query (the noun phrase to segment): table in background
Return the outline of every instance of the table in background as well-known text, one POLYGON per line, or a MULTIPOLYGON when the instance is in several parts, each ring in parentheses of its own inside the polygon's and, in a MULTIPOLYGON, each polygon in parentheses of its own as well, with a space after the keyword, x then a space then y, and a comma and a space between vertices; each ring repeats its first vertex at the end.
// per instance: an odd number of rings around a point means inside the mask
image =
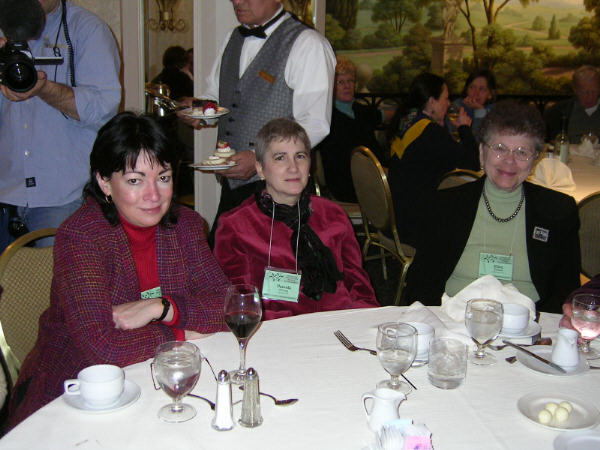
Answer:
MULTIPOLYGON (((209 426, 214 414, 205 402, 191 398, 186 399, 198 409, 198 415, 191 421, 179 424, 166 423, 157 418, 157 410, 170 400, 163 392, 154 390, 148 361, 125 368, 126 376, 141 386, 142 398, 126 409, 105 415, 88 415, 72 409, 60 398, 41 409, 0 440, 0 449, 48 448, 57 449, 195 449, 359 449, 374 439, 367 427, 361 399, 362 394, 373 389, 377 381, 388 377, 375 357, 366 352, 349 352, 333 336, 333 330, 340 329, 357 345, 374 347, 377 323, 398 320, 405 308, 387 307, 382 308, 317 313, 264 322, 249 344, 247 362, 260 373, 261 390, 281 398, 296 397, 301 400, 293 406, 275 407, 270 399, 261 397, 264 424, 256 429, 247 429, 238 425, 230 432, 217 432, 209 426)), ((532 392, 544 392, 559 396, 564 393, 600 405, 600 370, 571 377, 553 377, 534 372, 517 363, 510 366, 503 358, 515 354, 514 350, 506 349, 495 353, 499 360, 494 366, 469 365, 465 384, 455 390, 439 390, 427 382, 427 366, 408 370, 407 375, 418 388, 400 407, 401 416, 425 423, 432 432, 434 447, 440 450, 550 449, 558 433, 532 423, 518 412, 516 404, 519 397, 532 392)), ((233 368, 238 362, 237 344, 231 333, 220 333, 196 342, 215 368, 233 368)), ((208 367, 204 364, 202 376, 194 392, 215 399, 216 386, 208 367)), ((541 314, 542 335, 555 337, 559 315, 541 314)), ((234 399, 241 399, 241 391, 235 388, 234 399)), ((437 307, 431 309, 447 323, 437 307)), ((236 420, 241 410, 238 404, 234 409, 236 420)))
POLYGON ((600 191, 600 166, 594 165, 592 158, 576 155, 571 155, 568 165, 571 170, 576 186, 575 192, 569 193, 578 202, 587 196, 595 192, 600 191))

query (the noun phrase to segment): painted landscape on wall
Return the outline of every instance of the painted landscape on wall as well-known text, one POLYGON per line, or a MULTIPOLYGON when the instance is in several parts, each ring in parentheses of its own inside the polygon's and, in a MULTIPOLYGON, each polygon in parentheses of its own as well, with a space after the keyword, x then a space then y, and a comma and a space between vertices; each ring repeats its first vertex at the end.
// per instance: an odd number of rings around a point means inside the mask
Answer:
POLYGON ((458 95, 469 72, 479 68, 491 69, 496 75, 500 94, 566 94, 570 92, 570 77, 575 68, 583 64, 600 65, 600 0, 326 0, 326 34, 338 54, 348 57, 358 66, 360 89, 381 93, 405 92, 414 76, 427 69, 444 74, 453 93, 458 95))

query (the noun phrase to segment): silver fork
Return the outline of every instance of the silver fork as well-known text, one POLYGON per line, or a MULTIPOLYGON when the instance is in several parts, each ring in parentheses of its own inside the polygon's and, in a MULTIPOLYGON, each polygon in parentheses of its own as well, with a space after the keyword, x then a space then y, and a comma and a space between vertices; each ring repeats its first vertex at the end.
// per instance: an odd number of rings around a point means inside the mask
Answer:
POLYGON ((369 349, 357 347, 351 343, 347 337, 339 330, 335 330, 334 334, 339 341, 349 350, 351 351, 355 351, 360 350, 367 351, 372 355, 377 355, 377 351, 369 349))

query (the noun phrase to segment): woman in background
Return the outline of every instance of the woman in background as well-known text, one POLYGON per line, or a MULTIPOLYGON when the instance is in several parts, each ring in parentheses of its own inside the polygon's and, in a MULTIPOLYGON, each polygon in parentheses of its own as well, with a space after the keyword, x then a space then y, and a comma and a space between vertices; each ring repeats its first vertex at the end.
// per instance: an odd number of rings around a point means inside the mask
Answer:
POLYGON ((464 108, 472 121, 472 125, 473 133, 477 133, 482 121, 493 106, 496 98, 496 81, 492 72, 486 69, 483 69, 469 74, 460 97, 452 103, 457 109, 464 108))

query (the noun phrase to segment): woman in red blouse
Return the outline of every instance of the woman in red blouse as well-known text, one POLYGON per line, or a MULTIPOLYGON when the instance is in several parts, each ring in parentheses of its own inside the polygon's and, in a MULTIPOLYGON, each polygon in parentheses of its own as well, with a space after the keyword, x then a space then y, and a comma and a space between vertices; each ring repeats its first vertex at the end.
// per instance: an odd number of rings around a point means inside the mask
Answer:
POLYGON ((54 250, 54 269, 50 307, 41 317, 37 343, 25 360, 11 400, 9 422, 13 426, 62 393, 63 380, 76 377, 80 370, 93 364, 114 364, 122 367, 153 357, 158 345, 167 341, 199 338, 204 334, 225 329, 223 318, 223 299, 229 283, 210 251, 206 242, 204 221, 195 211, 172 204, 173 184, 172 175, 175 159, 171 144, 154 118, 126 112, 116 116, 100 129, 90 156, 91 178, 84 191, 85 201, 82 207, 63 223, 57 232, 54 250))
POLYGON ((367 274, 362 267, 361 253, 348 217, 340 207, 326 199, 310 195, 306 190, 310 166, 310 144, 304 129, 291 119, 274 119, 265 125, 257 135, 256 164, 257 172, 266 184, 266 188, 247 200, 237 208, 220 217, 216 237, 215 256, 232 282, 254 284, 262 291, 265 320, 319 311, 379 306, 367 274))

